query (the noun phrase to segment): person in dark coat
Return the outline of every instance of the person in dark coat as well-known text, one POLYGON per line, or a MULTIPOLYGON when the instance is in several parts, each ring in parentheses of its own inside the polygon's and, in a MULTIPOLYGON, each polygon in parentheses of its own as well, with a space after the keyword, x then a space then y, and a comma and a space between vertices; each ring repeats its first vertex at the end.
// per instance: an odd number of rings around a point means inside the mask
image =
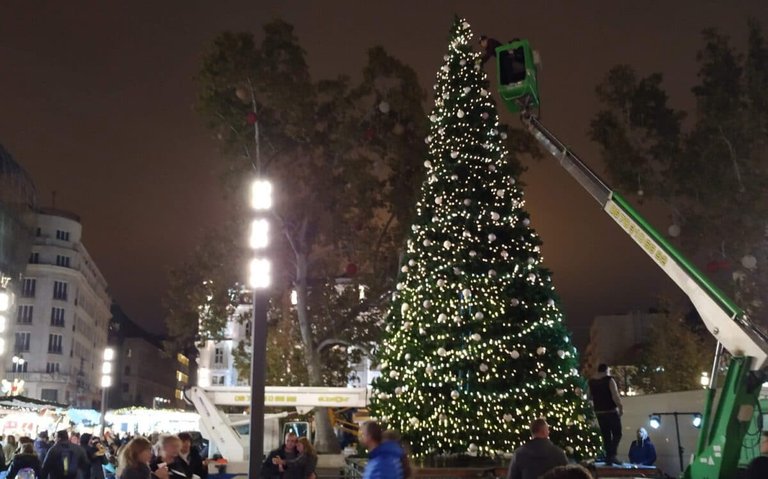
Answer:
POLYGON ((496 48, 502 45, 498 40, 484 36, 480 36, 480 40, 479 42, 482 49, 481 58, 481 65, 483 65, 492 57, 496 57, 496 48))
POLYGON ((193 474, 188 464, 182 460, 180 456, 181 442, 177 435, 173 435, 163 436, 160 440, 160 449, 158 455, 152 458, 149 465, 153 473, 159 469, 161 464, 166 464, 170 479, 191 479, 193 474))
POLYGON ((103 465, 107 464, 106 451, 100 443, 99 439, 87 433, 85 433, 80 436, 80 445, 85 451, 90 463, 90 472, 89 476, 86 476, 82 479, 105 479, 103 465))
POLYGON ((32 443, 23 443, 20 452, 14 455, 7 474, 6 479, 14 479, 19 472, 24 469, 34 469, 35 477, 39 478, 41 475, 42 464, 35 451, 32 443))
POLYGON ((40 479, 75 479, 79 477, 88 477, 90 472, 90 465, 85 452, 83 448, 78 445, 71 444, 69 440, 69 433, 65 430, 56 432, 56 443, 48 451, 42 464, 40 479))
POLYGON ((750 463, 744 475, 745 479, 763 479, 768 478, 768 431, 762 431, 760 449, 761 455, 753 459, 750 463))
POLYGON ((533 420, 530 427, 532 439, 526 444, 516 450, 513 457, 508 470, 507 479, 536 479, 554 468, 568 464, 567 456, 564 451, 552 443, 549 439, 549 426, 543 418, 533 420))
POLYGON ((188 431, 177 434, 181 442, 180 453, 179 455, 182 460, 187 463, 192 473, 198 476, 202 479, 207 479, 208 475, 208 470, 206 461, 203 458, 198 448, 192 445, 192 436, 188 431))
POLYGON ((38 456, 41 462, 44 461, 48 451, 51 447, 49 440, 49 436, 47 431, 42 431, 38 434, 38 438, 34 442, 34 449, 38 456))
POLYGON ((365 467, 363 474, 363 479, 403 479, 403 459, 404 452, 400 445, 394 441, 383 441, 383 431, 380 425, 373 421, 368 421, 361 426, 360 431, 360 435, 361 443, 368 449, 369 460, 365 467))
POLYGON ((296 447, 298 439, 297 435, 292 432, 288 432, 285 436, 283 445, 269 453, 262 465, 261 472, 262 479, 282 479, 285 472, 280 470, 280 466, 281 462, 292 460, 298 457, 298 453, 296 447))
POLYGON ((297 447, 298 456, 294 459, 285 461, 281 460, 278 465, 281 472, 284 472, 284 479, 316 479, 316 475, 317 455, 311 443, 307 437, 298 438, 297 447))
POLYGON ((629 451, 629 462, 636 465, 653 466, 657 457, 655 447, 651 441, 645 428, 642 427, 637 430, 637 439, 631 443, 629 451))

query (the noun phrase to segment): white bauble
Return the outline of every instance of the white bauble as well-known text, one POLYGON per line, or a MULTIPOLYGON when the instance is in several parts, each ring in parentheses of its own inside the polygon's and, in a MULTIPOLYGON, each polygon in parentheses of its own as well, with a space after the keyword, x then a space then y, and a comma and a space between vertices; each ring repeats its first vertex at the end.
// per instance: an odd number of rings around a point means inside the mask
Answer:
POLYGON ((441 421, 445 421, 447 420, 447 416, 445 414, 441 413, 439 416, 439 420, 441 421))
POLYGON ((466 60, 462 59, 461 59, 459 63, 462 67, 463 66, 466 64, 466 60))
POLYGON ((497 238, 495 234, 491 233, 488 235, 488 239, 490 242, 494 242, 496 239, 497 238))
POLYGON ((429 300, 425 300, 423 303, 423 307, 426 309, 427 309, 431 308, 432 304, 433 303, 429 300))
POLYGON ((474 454, 478 451, 478 447, 476 444, 472 443, 470 445, 469 443, 468 451, 473 454, 474 454))
POLYGON ((427 333, 427 331, 425 329, 421 328, 419 329, 419 333, 421 336, 425 336, 427 333))
POLYGON ((430 120, 433 122, 437 122, 438 120, 438 119, 437 115, 434 115, 434 114, 430 116, 430 120))
POLYGON ((431 246, 432 243, 431 240, 427 239, 426 238, 423 242, 424 247, 428 247, 431 246))
POLYGON ((444 248, 446 249, 450 249, 452 247, 452 243, 450 241, 446 240, 443 244, 444 248))
POLYGON ((502 418, 504 422, 511 422, 513 419, 513 415, 508 413, 505 413, 502 418))
POLYGON ((408 311, 410 307, 408 303, 403 303, 401 306, 401 311, 403 314, 408 311))
POLYGON ((557 354, 561 359, 564 358, 566 353, 563 350, 559 350, 558 349, 557 354))
POLYGON ((412 328, 412 323, 409 321, 405 321, 403 324, 403 329, 406 330, 410 330, 411 326, 412 328))
POLYGON ((411 359, 411 355, 410 353, 406 353, 404 356, 404 358, 407 362, 408 361, 411 359))
POLYGON ((389 112, 390 110, 390 106, 388 102, 384 101, 382 101, 379 105, 379 109, 381 112, 385 114, 389 112))
POLYGON ((544 355, 546 352, 546 348, 542 346, 539 346, 536 351, 538 355, 544 355))
POLYGON ((455 159, 456 158, 459 156, 459 151, 453 150, 450 154, 451 158, 455 159))
POLYGON ((456 114, 458 118, 463 118, 465 114, 463 110, 459 109, 456 114))
POLYGON ((410 423, 414 426, 418 426, 419 422, 418 418, 414 417, 411 417, 409 420, 410 423))
POLYGON ((489 368, 487 364, 483 363, 481 363, 479 367, 480 371, 483 372, 487 372, 489 368))
POLYGON ((470 206, 472 204, 472 200, 470 199, 465 199, 463 202, 464 205, 466 206, 470 206))
POLYGON ((581 397, 583 395, 583 391, 582 388, 578 387, 576 387, 575 389, 574 387, 574 392, 577 396, 581 397))
POLYGON ((430 375, 432 374, 434 370, 432 366, 426 366, 425 370, 426 374, 430 375))
POLYGON ((445 280, 441 278, 442 279, 438 279, 436 283, 438 287, 443 287, 445 284, 445 280))
POLYGON ((574 448, 571 446, 567 446, 566 445, 565 450, 568 455, 573 455, 574 451, 574 448))
POLYGON ((507 259, 509 255, 509 254, 506 250, 502 250, 500 253, 501 257, 505 259, 507 259))
POLYGON ((749 270, 753 270, 757 268, 757 260, 755 256, 751 255, 746 255, 741 259, 741 263, 743 267, 749 270))
POLYGON ((458 399, 460 395, 459 391, 455 390, 453 390, 450 394, 452 399, 458 399))
POLYGON ((414 224, 413 226, 412 224, 412 231, 416 232, 417 231, 420 229, 419 225, 414 224))
POLYGON ((396 285, 396 289, 399 291, 403 290, 405 286, 403 283, 397 283, 396 285))
POLYGON ((446 322, 448 318, 446 314, 442 313, 437 317, 438 323, 442 323, 446 322))
POLYGON ((530 224, 530 219, 526 218, 522 221, 522 222, 524 226, 529 226, 530 224))
POLYGON ((444 199, 440 196, 436 196, 434 202, 436 202, 434 203, 438 205, 442 204, 443 200, 444 199))
POLYGON ((516 350, 513 350, 510 354, 510 355, 513 359, 517 359, 520 357, 520 353, 516 350))
POLYGON ((401 395, 403 391, 402 387, 396 387, 395 390, 395 394, 399 396, 400 395, 401 395))
POLYGON ((550 299, 547 301, 547 305, 550 307, 554 307, 555 306, 555 302, 554 299, 550 299))
POLYGON ((536 261, 535 258, 531 257, 530 256, 527 260, 527 262, 529 265, 533 265, 535 262, 536 261))
POLYGON ((461 318, 461 317, 457 315, 453 317, 453 320, 457 325, 462 323, 461 318))
POLYGON ((445 54, 443 58, 444 58, 444 61, 449 61, 450 59, 449 55, 445 54))
POLYGON ((467 87, 469 86, 463 88, 463 92, 466 94, 470 93, 471 89, 471 87, 467 87))
POLYGON ((544 378, 546 378, 547 374, 545 371, 539 371, 538 373, 539 377, 544 378))
POLYGON ((489 118, 489 114, 487 112, 483 112, 482 114, 481 112, 481 117, 483 120, 487 120, 489 118))
POLYGON ((481 335, 477 333, 476 333, 472 335, 471 338, 473 341, 478 342, 481 340, 481 335))
POLYGON ((378 394, 379 399, 384 400, 388 399, 388 395, 386 393, 382 392, 378 394))
POLYGON ((477 255, 477 252, 473 250, 470 250, 469 253, 470 257, 474 257, 473 258, 477 255))
POLYGON ((496 212, 491 212, 491 216, 492 220, 496 221, 500 219, 500 214, 496 212))
POLYGON ((532 273, 528 275, 528 280, 531 281, 535 281, 537 277, 536 278, 536 274, 532 273))
POLYGON ((556 394, 559 396, 563 396, 565 392, 565 390, 563 389, 556 389, 556 394))
POLYGON ((478 312, 475 313, 474 317, 476 320, 480 320, 484 319, 484 315, 483 313, 478 311, 478 312))
POLYGON ((496 194, 498 197, 503 198, 505 194, 505 190, 503 189, 498 189, 500 190, 496 190, 496 194))
POLYGON ((486 89, 482 88, 481 91, 481 96, 483 96, 483 97, 488 95, 488 91, 486 89))
POLYGON ((427 160, 424 162, 424 166, 427 168, 431 168, 432 166, 431 161, 427 160))
POLYGON ((515 307, 519 306, 520 302, 517 298, 512 298, 510 301, 510 305, 514 307, 515 307))
POLYGON ((416 265, 416 261, 414 259, 410 259, 408 263, 408 265, 412 267, 416 265))
POLYGON ((447 352, 445 348, 441 347, 437 350, 437 354, 442 357, 445 357, 447 354, 447 352))
POLYGON ((489 278, 490 277, 495 277, 497 274, 498 273, 494 270, 492 269, 488 271, 489 278))
POLYGON ((508 135, 507 134, 506 132, 501 132, 500 134, 500 138, 502 139, 506 139, 508 135))
POLYGON ((409 271, 409 269, 407 265, 405 265, 401 267, 401 272, 405 273, 409 271))
POLYGON ((668 233, 670 237, 677 237, 679 236, 681 232, 681 228, 680 226, 676 224, 671 224, 668 229, 668 233))
POLYGON ((425 141, 426 144, 429 144, 431 142, 432 138, 431 136, 427 136, 424 141, 425 141))
POLYGON ((449 178, 454 181, 458 180, 458 175, 454 174, 449 178))
POLYGON ((398 372, 393 370, 389 372, 389 374, 390 378, 394 378, 393 379, 398 377, 398 372))
POLYGON ((463 289, 462 294, 463 298, 466 299, 470 297, 471 297, 471 290, 469 289, 463 289))
POLYGON ((456 275, 458 275, 462 273, 460 269, 458 267, 454 267, 453 269, 453 273, 456 275))

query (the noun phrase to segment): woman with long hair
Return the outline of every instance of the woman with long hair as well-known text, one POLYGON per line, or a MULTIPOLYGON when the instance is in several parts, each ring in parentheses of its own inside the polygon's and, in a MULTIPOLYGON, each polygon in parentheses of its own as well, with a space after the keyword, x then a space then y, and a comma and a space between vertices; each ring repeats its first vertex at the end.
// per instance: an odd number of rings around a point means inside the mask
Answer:
POLYGON ((160 467, 153 473, 150 469, 149 464, 152 459, 152 444, 146 438, 140 437, 136 437, 123 447, 120 453, 118 462, 117 477, 120 479, 151 479, 153 475, 158 479, 168 479, 169 475, 167 467, 160 467))
POLYGON ((287 460, 281 460, 278 465, 280 472, 284 472, 284 479, 316 479, 317 477, 315 470, 317 463, 317 454, 311 443, 307 437, 299 437, 297 444, 297 451, 298 455, 295 459, 287 460))

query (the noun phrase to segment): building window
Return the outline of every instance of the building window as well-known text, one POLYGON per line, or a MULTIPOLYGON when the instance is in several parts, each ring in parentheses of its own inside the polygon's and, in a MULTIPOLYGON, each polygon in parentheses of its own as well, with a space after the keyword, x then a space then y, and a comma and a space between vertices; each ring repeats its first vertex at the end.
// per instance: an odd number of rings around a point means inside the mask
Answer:
POLYGON ((69 241, 70 237, 70 233, 68 231, 58 230, 57 229, 56 236, 57 240, 68 241, 69 241))
POLYGON ((64 327, 65 325, 65 310, 62 308, 53 307, 51 311, 51 326, 64 327))
POLYGON ((22 287, 22 296, 24 297, 31 298, 35 297, 36 287, 36 278, 25 278, 22 287))
POLYGON ((178 353, 177 356, 177 361, 181 364, 185 366, 188 366, 189 364, 189 359, 184 355, 180 353, 178 353))
POLYGON ((46 365, 46 373, 50 374, 59 373, 60 371, 60 363, 56 362, 48 362, 46 365))
POLYGON ((183 391, 180 389, 175 389, 175 398, 179 400, 182 400, 183 398, 183 391))
POLYGON ((224 363, 224 349, 219 347, 216 347, 214 351, 214 364, 217 365, 223 365, 224 363))
POLYGON ((34 252, 30 254, 29 263, 32 264, 38 264, 39 262, 39 254, 38 252, 34 252))
POLYGON ((61 354, 62 352, 62 347, 63 339, 62 335, 58 334, 50 334, 49 336, 48 353, 61 354))
POLYGON ((126 365, 124 369, 124 375, 126 376, 130 376, 131 374, 131 369, 130 365, 126 365))
POLYGON ((58 266, 70 268, 70 257, 68 256, 61 255, 57 255, 56 260, 56 265, 58 266))
POLYGON ((36 236, 39 237, 42 235, 42 232, 40 227, 37 227, 36 230, 36 236))
POLYGON ((41 399, 47 401, 58 402, 58 390, 54 389, 47 389, 43 388, 42 390, 41 388, 41 399))
POLYGON ((178 382, 184 383, 188 383, 189 378, 188 375, 180 371, 177 371, 176 376, 178 382))
POLYGON ((24 324, 28 324, 32 323, 33 313, 33 305, 19 305, 17 308, 17 323, 24 324))
POLYGON ((124 393, 128 393, 129 391, 129 383, 122 383, 122 392, 124 393))
POLYGON ((126 349, 126 356, 127 358, 131 358, 132 356, 132 350, 130 347, 126 349))
POLYGON ((68 296, 67 294, 68 286, 67 282, 54 281, 53 299, 62 300, 66 301, 68 296))
POLYGON ((28 361, 25 360, 24 362, 14 363, 12 365, 12 372, 15 373, 26 373, 28 369, 28 361))
POLYGON ((15 342, 14 351, 19 352, 25 352, 30 350, 30 346, 31 332, 15 332, 15 342))
POLYGON ((225 376, 221 375, 215 375, 213 376, 212 377, 212 385, 224 385, 225 383, 225 376))

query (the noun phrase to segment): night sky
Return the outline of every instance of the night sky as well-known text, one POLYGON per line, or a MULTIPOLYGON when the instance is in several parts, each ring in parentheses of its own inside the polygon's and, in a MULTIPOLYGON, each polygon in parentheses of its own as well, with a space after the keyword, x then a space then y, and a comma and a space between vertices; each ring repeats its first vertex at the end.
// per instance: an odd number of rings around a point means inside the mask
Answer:
MULTIPOLYGON (((586 137, 589 122, 597 107, 593 88, 612 65, 628 62, 643 73, 662 72, 675 107, 692 108, 690 89, 696 81, 695 53, 701 45, 700 30, 713 25, 744 45, 747 17, 752 14, 768 27, 768 2, 762 1, 536 1, 303 1, 160 1, 134 0, 129 2, 5 0, 0 5, 0 141, 36 180, 41 206, 51 206, 51 192, 56 190, 56 206, 82 215, 85 243, 110 285, 112 295, 135 320, 157 332, 162 329, 161 299, 166 287, 166 273, 192 250, 202 230, 220 223, 225 213, 216 174, 218 155, 215 143, 193 109, 196 91, 194 80, 204 46, 219 32, 226 30, 261 32, 263 23, 280 16, 294 25, 316 79, 343 73, 359 76, 368 47, 378 44, 416 69, 425 88, 430 90, 446 49, 448 32, 455 12, 467 18, 476 33, 507 39, 525 36, 542 53, 543 122, 598 170, 597 148, 586 137)), ((545 263, 553 269, 571 330, 584 342, 592 316, 648 308, 658 295, 676 289, 550 157, 530 164, 524 179, 533 225, 542 236, 545 263)), ((662 209, 644 206, 663 232, 669 225, 662 209)), ((517 125, 519 120, 507 115, 505 120, 517 125)))

